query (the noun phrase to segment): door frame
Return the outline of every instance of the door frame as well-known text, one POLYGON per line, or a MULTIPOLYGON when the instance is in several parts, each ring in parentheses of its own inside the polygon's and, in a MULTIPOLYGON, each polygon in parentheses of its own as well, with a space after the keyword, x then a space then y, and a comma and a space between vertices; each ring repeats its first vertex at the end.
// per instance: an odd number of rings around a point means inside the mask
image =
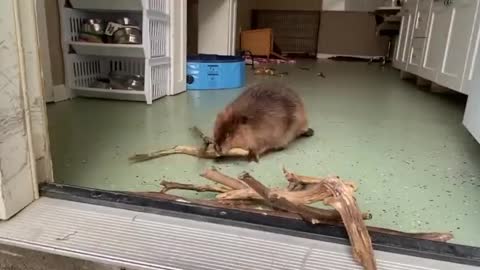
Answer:
POLYGON ((42 74, 39 31, 37 24, 37 7, 39 0, 29 1, 5 0, 0 3, 0 15, 2 27, 8 34, 3 35, 9 39, 3 41, 4 58, 0 67, 5 85, 0 92, 0 97, 2 109, 2 117, 6 124, 0 127, 0 132, 3 136, 0 145, 0 219, 8 219, 39 197, 38 185, 43 182, 53 182, 53 171, 50 152, 47 124, 46 107, 44 99, 44 84, 45 80, 42 74))
POLYGON ((186 73, 187 37, 187 0, 170 0, 170 36, 169 34, 170 42, 169 46, 170 52, 170 82, 168 91, 168 95, 175 95, 186 91, 186 73))

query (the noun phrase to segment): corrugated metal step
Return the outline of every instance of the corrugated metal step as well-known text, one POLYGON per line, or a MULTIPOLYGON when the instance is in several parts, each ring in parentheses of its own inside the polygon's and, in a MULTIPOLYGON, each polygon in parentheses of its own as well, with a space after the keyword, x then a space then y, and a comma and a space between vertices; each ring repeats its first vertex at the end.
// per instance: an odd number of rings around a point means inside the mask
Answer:
MULTIPOLYGON (((41 198, 8 222, 0 223, 0 243, 13 245, 56 254, 123 266, 144 269, 167 269, 200 270, 220 269, 231 270, 303 269, 309 270, 346 269, 362 269, 352 260, 350 246, 274 233, 173 217, 132 211, 48 198, 41 198)), ((381 270, 480 269, 475 267, 385 252, 376 251, 377 262, 381 270)))

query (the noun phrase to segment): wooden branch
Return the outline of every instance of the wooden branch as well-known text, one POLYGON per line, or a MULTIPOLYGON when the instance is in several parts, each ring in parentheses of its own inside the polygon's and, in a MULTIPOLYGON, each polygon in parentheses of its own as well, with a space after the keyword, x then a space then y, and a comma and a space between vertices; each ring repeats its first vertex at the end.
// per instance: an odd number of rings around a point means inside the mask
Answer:
MULTIPOLYGON (((296 174, 289 171, 285 168, 283 168, 283 172, 285 177, 289 183, 290 184, 295 185, 302 184, 306 185, 322 183, 331 177, 317 177, 305 176, 296 174)), ((349 186, 351 186, 355 192, 358 188, 357 184, 355 182, 346 180, 342 180, 343 182, 349 186)), ((336 176, 334 177, 338 178, 340 177, 336 176)))
POLYGON ((367 228, 364 222, 360 211, 353 195, 353 188, 348 186, 337 178, 330 178, 324 181, 324 185, 330 190, 332 196, 324 200, 325 204, 332 206, 339 212, 342 217, 343 224, 345 225, 352 247, 354 259, 362 265, 367 270, 376 270, 377 268, 374 256, 372 244, 367 228))
POLYGON ((130 157, 129 160, 133 162, 141 162, 150 160, 165 156, 177 154, 181 154, 188 155, 200 158, 211 159, 215 159, 221 157, 248 157, 249 151, 242 149, 238 148, 234 148, 230 150, 224 155, 219 155, 214 149, 213 145, 209 145, 206 149, 201 147, 181 145, 169 149, 165 149, 152 152, 144 154, 137 154, 130 157))
MULTIPOLYGON (((208 206, 242 210, 267 215, 301 219, 313 224, 319 223, 333 225, 344 225, 352 246, 353 257, 367 270, 377 270, 376 264, 369 232, 375 232, 438 241, 447 241, 453 238, 452 233, 409 233, 374 227, 367 227, 363 220, 372 218, 370 214, 361 212, 354 196, 356 185, 352 182, 346 182, 337 177, 327 177, 323 178, 302 176, 284 170, 285 176, 289 182, 289 187, 270 189, 265 186, 247 173, 243 174, 239 179, 230 177, 213 168, 205 171, 201 176, 220 185, 216 186, 205 185, 199 186, 165 181, 161 183, 164 187, 163 192, 173 189, 184 189, 200 191, 218 192, 216 200, 193 200, 189 201, 178 197, 174 200, 186 203, 196 203, 208 206), (314 208, 307 204, 322 201, 336 210, 331 210, 314 208)), ((145 196, 158 196, 151 193, 136 193, 145 196)), ((158 194, 167 195, 162 193, 158 194)))
POLYGON ((284 197, 281 197, 278 193, 272 192, 266 187, 247 173, 245 173, 239 178, 254 191, 272 208, 298 214, 304 220, 312 224, 323 223, 334 221, 338 221, 340 217, 339 214, 330 210, 325 210, 317 209, 313 210, 314 208, 306 206, 302 204, 296 204, 292 202, 284 197))
POLYGON ((136 154, 128 158, 133 162, 142 162, 170 155, 179 154, 183 154, 193 156, 200 158, 210 159, 214 159, 222 157, 246 157, 249 155, 249 151, 244 149, 236 148, 230 150, 225 154, 221 155, 215 151, 214 147, 214 143, 213 139, 205 135, 198 127, 195 126, 190 129, 194 134, 202 139, 203 143, 203 147, 190 146, 184 145, 179 145, 168 149, 164 149, 148 153, 140 154, 136 154))
MULTIPOLYGON (((140 196, 153 199, 175 201, 200 205, 205 206, 225 208, 229 209, 240 210, 251 213, 261 214, 265 216, 269 216, 287 218, 296 220, 303 219, 298 214, 284 211, 275 211, 266 207, 260 210, 258 201, 244 200, 218 200, 196 199, 187 199, 179 196, 158 192, 126 192, 129 194, 136 196, 140 196)), ((368 231, 411 238, 419 239, 442 242, 446 242, 454 238, 451 233, 439 233, 435 232, 429 233, 412 233, 404 232, 383 228, 367 226, 368 231)), ((311 207, 313 211, 320 211, 324 212, 323 215, 331 215, 329 216, 339 215, 337 211, 321 209, 311 207)), ((325 221, 325 224, 332 225, 344 225, 340 222, 340 219, 335 222, 332 216, 332 222, 325 221)), ((369 214, 364 214, 366 219, 371 219, 371 216, 366 216, 369 214)))
POLYGON ((201 186, 190 184, 186 184, 175 182, 166 181, 162 181, 160 184, 163 186, 162 190, 159 192, 164 193, 165 193, 173 189, 187 190, 191 190, 201 192, 227 192, 231 190, 230 188, 223 186, 215 186, 207 185, 201 186))
POLYGON ((239 189, 247 188, 247 187, 244 183, 239 180, 226 175, 218 171, 216 168, 212 167, 211 169, 206 169, 200 176, 215 182, 226 186, 229 187, 234 190, 239 189))
POLYGON ((455 237, 453 235, 452 233, 443 233, 433 232, 425 233, 421 232, 415 233, 409 233, 390 229, 382 228, 377 227, 367 226, 368 231, 370 232, 385 233, 383 234, 393 235, 411 238, 427 240, 441 242, 447 242, 455 237))

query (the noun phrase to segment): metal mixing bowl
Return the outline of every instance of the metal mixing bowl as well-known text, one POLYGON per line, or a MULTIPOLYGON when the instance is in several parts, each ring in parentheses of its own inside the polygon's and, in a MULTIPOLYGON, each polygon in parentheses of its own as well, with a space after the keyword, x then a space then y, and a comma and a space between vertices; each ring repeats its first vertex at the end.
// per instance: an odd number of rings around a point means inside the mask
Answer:
POLYGON ((114 71, 109 74, 110 84, 113 89, 126 89, 128 88, 127 81, 129 80, 130 76, 130 75, 124 72, 118 71, 114 71))
POLYGON ((115 21, 116 23, 126 26, 138 26, 138 25, 135 20, 132 19, 128 17, 122 17, 124 18, 120 18, 115 21))
POLYGON ((132 75, 127 81, 127 89, 131 90, 142 91, 144 90, 144 77, 141 75, 132 75))
POLYGON ((105 78, 98 78, 98 79, 91 83, 90 86, 90 87, 94 88, 107 89, 111 89, 110 80, 111 79, 105 78))
POLYGON ((141 31, 137 28, 131 27, 125 27, 118 29, 113 35, 113 43, 122 44, 141 44, 142 42, 142 35, 141 31))
POLYGON ((91 18, 93 19, 88 19, 82 24, 81 28, 81 32, 84 33, 98 35, 103 35, 105 30, 105 22, 101 19, 91 18))
POLYGON ((102 43, 103 41, 103 36, 105 32, 105 23, 102 19, 98 19, 92 18, 93 19, 88 19, 84 21, 80 28, 79 39, 83 41, 89 42, 102 43))

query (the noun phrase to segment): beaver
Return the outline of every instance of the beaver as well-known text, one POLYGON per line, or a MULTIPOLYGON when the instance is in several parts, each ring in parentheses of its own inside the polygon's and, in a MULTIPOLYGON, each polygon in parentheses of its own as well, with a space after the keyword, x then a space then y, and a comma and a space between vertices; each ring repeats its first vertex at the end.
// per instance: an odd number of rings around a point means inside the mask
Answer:
POLYGON ((218 153, 223 154, 234 148, 242 148, 249 151, 248 159, 258 162, 260 156, 266 152, 271 151, 282 150, 292 141, 301 136, 309 137, 314 135, 313 129, 309 128, 306 114, 303 102, 296 92, 282 84, 276 83, 261 83, 249 87, 243 92, 233 101, 224 108, 217 116, 214 129, 214 143, 215 149, 218 153))

